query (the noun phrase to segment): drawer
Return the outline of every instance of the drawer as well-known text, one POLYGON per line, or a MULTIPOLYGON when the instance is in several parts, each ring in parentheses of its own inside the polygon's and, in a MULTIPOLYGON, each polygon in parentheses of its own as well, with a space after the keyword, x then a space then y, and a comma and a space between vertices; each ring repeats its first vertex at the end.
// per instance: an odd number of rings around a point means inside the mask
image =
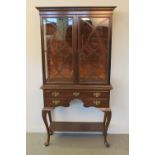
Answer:
POLYGON ((65 92, 67 91, 62 92, 64 91, 59 91, 55 90, 57 91, 53 90, 54 91, 49 90, 51 91, 45 91, 45 97, 50 98, 67 98, 73 96, 72 93, 72 91, 68 92, 69 91, 65 92))
POLYGON ((105 108, 109 107, 109 99, 107 98, 103 98, 95 99, 97 98, 94 98, 90 99, 84 100, 84 106, 87 107, 93 106, 94 107, 100 107, 104 108, 105 106, 105 108))
POLYGON ((85 91, 81 90, 74 90, 66 91, 50 90, 46 90, 45 93, 45 97, 50 98, 109 98, 109 94, 110 95, 109 91, 95 91, 83 90, 85 91))
POLYGON ((107 91, 108 92, 98 91, 83 91, 85 92, 80 92, 81 97, 89 98, 87 97, 92 98, 97 98, 95 99, 102 98, 109 98, 110 93, 107 91))
POLYGON ((65 107, 69 106, 69 104, 70 100, 62 98, 53 99, 47 98, 45 100, 45 106, 48 107, 52 107, 61 106, 65 106, 65 107))

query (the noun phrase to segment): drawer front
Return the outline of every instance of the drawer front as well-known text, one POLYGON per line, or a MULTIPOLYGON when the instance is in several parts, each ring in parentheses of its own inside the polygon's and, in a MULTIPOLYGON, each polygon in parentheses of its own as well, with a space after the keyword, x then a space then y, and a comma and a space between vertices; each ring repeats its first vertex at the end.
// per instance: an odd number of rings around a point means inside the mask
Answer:
POLYGON ((97 98, 102 98, 109 97, 109 95, 110 95, 108 91, 86 91, 76 90, 64 91, 52 90, 54 91, 48 90, 50 91, 45 91, 45 95, 46 97, 55 98, 60 98, 58 97, 63 98, 69 98, 67 97, 76 98, 80 97, 85 98, 85 97, 88 98, 86 97, 97 98))
POLYGON ((95 99, 102 98, 109 98, 109 92, 105 92, 101 91, 103 92, 99 91, 94 91, 92 92, 85 92, 81 93, 81 97, 89 98, 87 97, 92 98, 97 98, 95 99))
POLYGON ((84 100, 84 106, 87 107, 93 106, 94 107, 105 107, 105 108, 109 107, 109 99, 107 98, 108 99, 103 98, 95 99, 97 98, 94 98, 90 99, 84 100))
POLYGON ((54 90, 52 91, 45 91, 45 97, 50 98, 67 98, 71 96, 72 96, 72 92, 67 92, 59 91, 55 90, 57 91, 54 90))
POLYGON ((61 98, 54 99, 46 98, 45 101, 45 106, 47 107, 51 107, 64 106, 66 107, 70 105, 69 104, 70 100, 65 99, 61 98))

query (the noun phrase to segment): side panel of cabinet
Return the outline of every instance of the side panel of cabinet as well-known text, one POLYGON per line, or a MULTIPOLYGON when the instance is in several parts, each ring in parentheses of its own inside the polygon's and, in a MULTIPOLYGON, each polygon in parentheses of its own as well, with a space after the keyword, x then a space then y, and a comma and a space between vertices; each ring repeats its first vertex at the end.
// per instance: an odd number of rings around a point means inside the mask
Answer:
POLYGON ((107 16, 99 15, 101 16, 93 15, 79 15, 78 18, 78 53, 79 83, 96 83, 109 84, 110 82, 110 64, 111 54, 110 56, 111 51, 110 47, 111 41, 111 17, 107 16))
POLYGON ((77 43, 76 38, 76 27, 75 16, 65 14, 67 15, 41 15, 41 30, 42 50, 43 71, 43 79, 44 83, 74 83, 75 79, 76 79, 75 66, 75 53, 77 45, 75 44, 77 43))

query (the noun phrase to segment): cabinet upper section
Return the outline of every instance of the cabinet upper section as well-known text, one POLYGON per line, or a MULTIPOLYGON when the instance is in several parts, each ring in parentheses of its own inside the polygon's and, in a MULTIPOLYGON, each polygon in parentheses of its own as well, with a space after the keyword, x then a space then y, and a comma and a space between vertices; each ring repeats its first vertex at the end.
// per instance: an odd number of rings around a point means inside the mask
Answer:
POLYGON ((44 84, 52 83, 57 84, 65 84, 69 83, 76 84, 110 84, 111 43, 112 16, 112 13, 115 7, 37 7, 40 13, 41 29, 42 54, 43 70, 43 80, 44 84))

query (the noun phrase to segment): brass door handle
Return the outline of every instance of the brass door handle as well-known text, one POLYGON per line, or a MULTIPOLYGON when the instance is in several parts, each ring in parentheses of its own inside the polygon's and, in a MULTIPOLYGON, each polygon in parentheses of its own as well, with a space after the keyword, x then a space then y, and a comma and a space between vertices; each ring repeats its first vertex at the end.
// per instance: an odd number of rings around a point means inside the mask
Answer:
POLYGON ((98 97, 102 94, 98 92, 96 92, 92 94, 94 95, 92 96, 98 97))
POLYGON ((80 93, 78 92, 73 92, 73 95, 76 97, 80 95, 80 93))
POLYGON ((93 100, 93 104, 97 105, 96 106, 101 104, 101 101, 96 101, 98 100, 94 101, 93 100))
POLYGON ((51 102, 55 105, 57 105, 61 102, 58 100, 54 100, 51 102))
POLYGON ((52 92, 52 96, 56 97, 60 95, 60 93, 58 92, 52 92))

